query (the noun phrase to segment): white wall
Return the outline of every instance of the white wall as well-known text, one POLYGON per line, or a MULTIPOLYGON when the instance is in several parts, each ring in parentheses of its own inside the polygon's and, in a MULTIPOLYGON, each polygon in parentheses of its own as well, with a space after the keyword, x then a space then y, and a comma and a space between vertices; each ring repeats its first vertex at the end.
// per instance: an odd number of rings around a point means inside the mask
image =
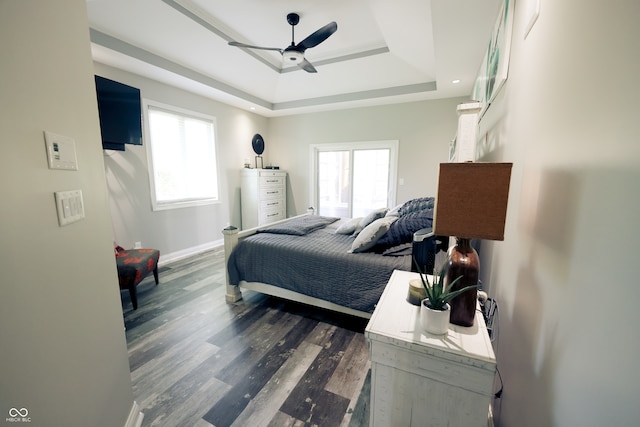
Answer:
POLYGON ((447 161, 450 140, 455 136, 457 125, 456 106, 469 98, 452 98, 448 99, 333 111, 273 118, 269 122, 269 139, 265 141, 265 160, 279 166, 288 172, 288 194, 287 207, 289 216, 304 213, 310 205, 309 182, 309 146, 313 144, 389 140, 399 140, 398 167, 398 178, 404 180, 404 185, 397 185, 396 194, 398 203, 420 196, 436 196, 439 163, 447 161))
POLYGON ((55 2, 1 0, 0 5, 0 143, 2 150, 0 174, 3 184, 1 209, 0 306, 0 425, 18 425, 6 421, 11 408, 27 408, 32 426, 124 426, 133 403, 125 336, 111 236, 111 225, 102 158, 85 0, 62 0, 55 2), (79 171, 48 170, 43 136, 44 129, 75 139, 79 171), (53 192, 72 189, 83 190, 86 219, 63 227, 58 226, 53 192))
POLYGON ((483 280, 500 305, 498 365, 504 381, 504 395, 496 404, 497 426, 638 426, 640 410, 637 400, 640 381, 640 345, 636 324, 639 299, 636 248, 640 235, 640 198, 638 188, 640 181, 640 103, 640 51, 636 43, 640 40, 640 4, 636 1, 584 2, 579 0, 541 1, 539 18, 526 40, 523 36, 529 0, 517 1, 509 79, 499 98, 481 122, 483 136, 487 130, 492 149, 482 160, 514 161, 505 241, 482 245, 483 280))
POLYGON ((179 257, 220 244, 222 240, 221 230, 229 224, 240 225, 240 172, 245 158, 253 158, 251 142, 254 133, 260 133, 266 138, 267 122, 266 118, 130 73, 95 62, 95 74, 139 88, 143 98, 210 115, 216 118, 217 153, 219 157, 220 204, 158 211, 152 211, 151 205, 146 146, 127 145, 125 152, 104 150, 104 165, 106 172, 111 211, 113 219, 113 239, 125 247, 133 247, 134 242, 142 242, 143 246, 156 248, 161 251, 161 263, 179 257))

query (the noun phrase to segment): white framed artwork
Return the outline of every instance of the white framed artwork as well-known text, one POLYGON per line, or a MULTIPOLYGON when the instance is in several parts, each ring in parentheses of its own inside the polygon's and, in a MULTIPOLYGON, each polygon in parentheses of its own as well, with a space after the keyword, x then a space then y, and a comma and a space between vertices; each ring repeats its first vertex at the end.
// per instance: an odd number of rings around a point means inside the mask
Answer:
POLYGON ((476 80, 473 90, 472 98, 482 104, 482 110, 480 115, 482 116, 493 100, 507 79, 513 26, 513 18, 514 0, 504 0, 481 65, 476 80))
POLYGON ((540 10, 540 0, 528 0, 525 4, 525 17, 527 24, 524 31, 524 38, 526 39, 530 31, 537 20, 540 10))

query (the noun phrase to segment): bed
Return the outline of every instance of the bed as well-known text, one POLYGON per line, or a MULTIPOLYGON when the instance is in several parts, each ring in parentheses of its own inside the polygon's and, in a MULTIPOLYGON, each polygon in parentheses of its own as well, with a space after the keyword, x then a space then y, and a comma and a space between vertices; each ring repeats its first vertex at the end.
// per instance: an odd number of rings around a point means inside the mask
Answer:
POLYGON ((222 231, 224 235, 227 282, 226 298, 228 302, 236 302, 242 298, 240 288, 247 289, 369 319, 393 269, 411 270, 413 232, 431 227, 433 218, 433 198, 426 197, 411 200, 391 210, 380 208, 361 218, 345 219, 306 214, 273 223, 266 226, 240 231, 232 226, 222 231))

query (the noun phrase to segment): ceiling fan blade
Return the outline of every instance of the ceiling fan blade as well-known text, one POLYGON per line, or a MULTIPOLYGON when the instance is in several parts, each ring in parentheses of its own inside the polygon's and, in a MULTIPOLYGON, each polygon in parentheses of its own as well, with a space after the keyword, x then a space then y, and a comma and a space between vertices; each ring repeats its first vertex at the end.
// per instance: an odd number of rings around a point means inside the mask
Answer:
POLYGON ((232 46, 244 48, 258 49, 265 50, 270 50, 277 51, 281 53, 282 53, 282 49, 278 48, 267 47, 255 46, 242 43, 233 41, 231 41, 227 43, 232 46))
POLYGON ((296 50, 303 52, 307 49, 316 46, 325 40, 330 36, 337 30, 337 26, 336 22, 331 22, 313 33, 296 45, 296 50))
POLYGON ((304 59, 297 65, 301 68, 306 71, 310 73, 317 73, 317 71, 313 65, 308 61, 305 59, 304 59))

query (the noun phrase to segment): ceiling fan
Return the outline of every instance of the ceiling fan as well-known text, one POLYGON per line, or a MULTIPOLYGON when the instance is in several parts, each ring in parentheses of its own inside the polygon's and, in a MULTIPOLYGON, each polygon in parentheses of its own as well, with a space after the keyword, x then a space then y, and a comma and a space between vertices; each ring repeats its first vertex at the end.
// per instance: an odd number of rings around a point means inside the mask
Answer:
POLYGON ((314 47, 323 42, 337 30, 337 26, 336 22, 332 22, 324 26, 313 33, 299 43, 295 45, 294 36, 294 28, 299 22, 299 15, 296 13, 289 13, 287 16, 287 22, 292 26, 292 41, 290 45, 284 49, 278 48, 254 46, 234 41, 230 41, 228 45, 244 48, 267 50, 272 50, 280 52, 283 58, 286 63, 298 65, 301 68, 310 73, 316 73, 317 71, 313 65, 305 59, 304 54, 306 49, 314 47))

